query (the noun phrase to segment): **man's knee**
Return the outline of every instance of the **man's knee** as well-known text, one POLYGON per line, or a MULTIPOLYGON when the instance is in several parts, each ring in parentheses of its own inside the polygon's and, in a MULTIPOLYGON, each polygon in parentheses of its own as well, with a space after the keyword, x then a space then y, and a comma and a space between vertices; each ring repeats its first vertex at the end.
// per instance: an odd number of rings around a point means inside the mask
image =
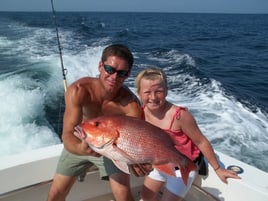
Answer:
POLYGON ((52 184, 52 185, 49 191, 47 201, 64 201, 66 198, 68 194, 70 189, 59 188, 52 184))
POLYGON ((128 186, 129 188, 130 184, 130 175, 125 173, 119 172, 121 173, 116 173, 109 175, 109 179, 111 184, 117 185, 128 186))
POLYGON ((64 201, 68 194, 68 192, 66 191, 60 191, 60 190, 55 188, 51 188, 48 194, 48 196, 47 201, 64 201))
POLYGON ((53 181, 50 188, 48 195, 48 201, 64 201, 68 194, 75 181, 76 178, 74 177, 70 177, 57 174, 54 177, 53 181))
POLYGON ((111 175, 110 174, 109 178, 112 191, 114 196, 117 201, 134 201, 134 199, 131 192, 130 185, 130 176, 129 174, 121 173, 116 173, 111 175))

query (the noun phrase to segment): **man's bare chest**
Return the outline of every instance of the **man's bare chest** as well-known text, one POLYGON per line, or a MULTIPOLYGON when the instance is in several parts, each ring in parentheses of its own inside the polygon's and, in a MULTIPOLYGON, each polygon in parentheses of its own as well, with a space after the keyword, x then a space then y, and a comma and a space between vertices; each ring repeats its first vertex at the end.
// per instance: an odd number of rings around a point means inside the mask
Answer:
POLYGON ((101 103, 103 104, 97 103, 93 104, 89 104, 83 107, 83 113, 84 119, 88 119, 93 118, 104 115, 125 115, 126 113, 125 108, 119 103, 113 102, 109 102, 107 103, 101 103))

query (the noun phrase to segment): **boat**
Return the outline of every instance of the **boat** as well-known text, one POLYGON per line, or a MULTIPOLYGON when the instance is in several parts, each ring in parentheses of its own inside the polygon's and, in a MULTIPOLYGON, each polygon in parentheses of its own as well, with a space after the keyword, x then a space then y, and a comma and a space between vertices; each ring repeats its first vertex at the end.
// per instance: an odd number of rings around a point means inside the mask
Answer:
MULTIPOLYGON (((0 201, 45 201, 55 172, 56 167, 63 145, 59 144, 8 156, 0 157, 1 162, 0 167, 0 177, 1 181, 0 192, 0 201)), ((237 171, 242 178, 241 180, 233 179, 229 179, 227 184, 223 183, 218 177, 210 165, 207 165, 208 172, 207 176, 198 175, 184 201, 236 201, 240 200, 247 201, 268 201, 268 173, 251 166, 232 157, 226 155, 216 150, 216 154, 221 165, 225 167, 230 167, 237 171)), ((98 169, 94 168, 89 170, 85 176, 83 181, 77 181, 68 196, 66 201, 112 201, 113 197, 110 189, 109 182, 100 180, 98 169)), ((131 175, 131 188, 136 200, 140 200, 139 194, 144 177, 138 177, 131 175)))

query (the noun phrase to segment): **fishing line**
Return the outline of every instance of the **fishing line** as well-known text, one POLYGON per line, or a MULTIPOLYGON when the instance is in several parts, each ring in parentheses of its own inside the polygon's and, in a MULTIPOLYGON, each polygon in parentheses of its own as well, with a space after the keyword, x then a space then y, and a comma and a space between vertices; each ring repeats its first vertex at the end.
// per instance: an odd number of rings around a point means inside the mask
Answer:
POLYGON ((51 0, 51 3, 53 16, 56 32, 58 46, 60 57, 61 65, 63 80, 64 90, 66 93, 67 87, 67 83, 66 78, 67 70, 64 66, 63 62, 62 53, 61 42, 60 44, 59 34, 58 27, 56 19, 56 12, 55 12, 53 0, 51 0))
MULTIPOLYGON (((55 12, 53 0, 51 0, 52 11, 53 15, 54 22, 56 31, 57 41, 60 56, 61 66, 62 73, 63 79, 64 90, 66 93, 67 87, 67 83, 66 79, 67 69, 64 67, 62 55, 62 50, 59 35, 58 27, 56 19, 56 12, 55 12)), ((60 121, 63 119, 62 112, 62 107, 65 104, 60 103, 60 107, 58 123, 58 127, 57 131, 58 133, 62 133, 62 129, 61 130, 60 126, 62 127, 62 123, 64 122, 60 121)))

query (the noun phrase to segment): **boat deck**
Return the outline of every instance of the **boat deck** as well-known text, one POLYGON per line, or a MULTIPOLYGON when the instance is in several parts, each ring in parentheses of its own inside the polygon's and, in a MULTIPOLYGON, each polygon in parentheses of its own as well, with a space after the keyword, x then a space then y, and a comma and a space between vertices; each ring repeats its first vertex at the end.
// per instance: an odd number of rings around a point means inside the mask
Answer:
MULTIPOLYGON (((193 185, 189 192, 183 200, 184 201, 219 201, 219 199, 204 191, 198 187, 194 185, 193 185)), ((82 200, 85 201, 114 201, 113 198, 112 193, 96 197, 90 199, 82 200)), ((132 188, 132 193, 133 193, 135 197, 135 201, 141 201, 140 198, 140 187, 134 187, 136 188, 132 188)))
MULTIPOLYGON (((90 174, 86 177, 84 182, 76 182, 69 195, 66 201, 114 201, 113 195, 110 190, 109 182, 100 180, 98 173, 90 172, 93 174, 90 174)), ((49 181, 25 188, 14 191, 4 195, 0 195, 0 201, 32 201, 41 200, 46 201, 48 191, 52 181, 49 181)), ((201 189, 201 188, 194 184, 185 198, 184 201, 219 201, 219 199, 201 189)), ((143 178, 132 177, 132 192, 135 198, 135 201, 140 201, 140 191, 143 178)), ((161 197, 161 194, 158 195, 161 197)))

